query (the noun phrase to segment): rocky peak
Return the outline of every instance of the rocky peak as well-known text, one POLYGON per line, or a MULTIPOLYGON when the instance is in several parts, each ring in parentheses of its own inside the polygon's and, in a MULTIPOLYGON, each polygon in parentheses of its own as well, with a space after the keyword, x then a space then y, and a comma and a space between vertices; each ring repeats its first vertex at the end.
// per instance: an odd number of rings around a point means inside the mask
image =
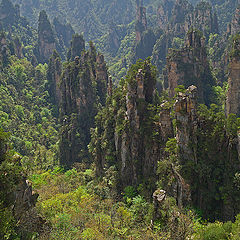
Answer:
POLYGON ((54 33, 51 25, 48 19, 48 17, 45 11, 41 11, 39 15, 38 26, 38 56, 39 62, 44 63, 46 63, 53 52, 56 48, 56 43, 54 33))
POLYGON ((209 96, 211 92, 211 87, 214 83, 214 80, 211 74, 209 63, 207 59, 206 48, 205 48, 203 35, 199 31, 195 30, 191 30, 187 35, 187 39, 184 48, 177 50, 171 49, 167 58, 167 74, 169 90, 170 97, 173 97, 175 93, 175 89, 178 85, 182 85, 186 87, 186 88, 194 84, 198 89, 198 101, 202 103, 208 104, 210 103, 209 96))
POLYGON ((208 2, 202 1, 201 1, 196 6, 194 10, 193 17, 193 22, 191 25, 204 33, 205 36, 207 36, 211 33, 218 33, 218 21, 216 13, 213 13, 212 8, 212 7, 208 2))
POLYGON ((228 84, 229 86, 227 95, 226 106, 226 111, 227 115, 233 113, 238 115, 236 116, 240 116, 240 35, 236 35, 234 38, 233 42, 233 46, 231 52, 229 67, 229 71, 228 84))
POLYGON ((96 85, 97 94, 100 98, 100 102, 103 106, 104 105, 106 98, 107 89, 108 79, 108 73, 106 63, 102 54, 98 53, 96 59, 96 65, 97 63, 96 70, 96 79, 97 87, 96 85))
POLYGON ((72 39, 70 48, 68 52, 68 60, 73 61, 76 56, 81 56, 82 51, 86 50, 85 49, 85 41, 82 35, 76 34, 72 36, 72 39))
POLYGON ((52 103, 59 107, 61 97, 60 86, 60 79, 62 71, 62 68, 61 59, 59 55, 55 49, 52 55, 49 60, 47 72, 47 77, 49 85, 49 94, 52 100, 52 103))
MULTIPOLYGON (((142 2, 141 5, 137 4, 137 16, 135 29, 136 31, 136 40, 137 42, 141 40, 142 36, 142 34, 146 29, 147 31, 147 23, 146 12, 146 8, 142 6, 142 2)), ((138 0, 137 2, 139 2, 138 0)))
POLYGON ((84 162, 88 157, 88 150, 87 146, 90 141, 90 130, 94 125, 94 118, 97 112, 97 106, 100 104, 104 104, 107 91, 107 83, 108 79, 107 68, 103 56, 95 52, 95 47, 91 44, 90 48, 87 52, 82 52, 83 46, 82 36, 76 36, 72 42, 71 57, 75 56, 73 61, 67 63, 63 70, 60 87, 61 94, 60 113, 60 120, 62 125, 61 130, 60 153, 60 160, 61 164, 70 167, 76 162, 84 162), (80 42, 81 46, 77 46, 76 42, 80 42), (81 54, 76 56, 76 54, 81 54))

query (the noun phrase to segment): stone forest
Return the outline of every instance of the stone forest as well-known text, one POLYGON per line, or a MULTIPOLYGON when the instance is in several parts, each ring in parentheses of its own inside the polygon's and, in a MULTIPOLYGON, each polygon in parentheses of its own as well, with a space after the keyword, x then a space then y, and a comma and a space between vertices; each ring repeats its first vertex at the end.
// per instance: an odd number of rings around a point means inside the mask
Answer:
POLYGON ((0 7, 0 240, 119 240, 123 239, 134 240, 240 240, 240 0, 39 0, 1 0, 0 7))

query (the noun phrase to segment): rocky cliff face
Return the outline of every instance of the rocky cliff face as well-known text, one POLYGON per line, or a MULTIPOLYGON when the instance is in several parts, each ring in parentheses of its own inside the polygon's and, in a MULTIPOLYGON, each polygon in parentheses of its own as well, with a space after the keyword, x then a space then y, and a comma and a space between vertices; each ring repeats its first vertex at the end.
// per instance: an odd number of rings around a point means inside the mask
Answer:
POLYGON ((2 31, 2 33, 0 33, 0 66, 1 68, 7 65, 9 56, 10 56, 10 51, 8 47, 7 40, 5 35, 2 31))
POLYGON ((226 114, 228 115, 232 113, 237 114, 235 115, 240 116, 240 38, 238 34, 234 39, 233 42, 232 52, 231 53, 229 67, 229 73, 228 82, 229 86, 227 95, 226 106, 226 114))
POLYGON ((147 60, 139 65, 132 67, 125 83, 116 90, 112 90, 109 86, 109 95, 106 107, 98 114, 95 131, 92 134, 92 141, 90 145, 91 152, 97 165, 97 171, 99 175, 104 175, 107 171, 113 167, 119 170, 118 183, 119 191, 122 191, 126 186, 133 185, 144 184, 150 192, 154 190, 155 186, 157 163, 164 156, 164 147, 167 140, 173 135, 173 131, 169 106, 164 104, 160 106, 161 110, 158 114, 148 108, 154 103, 156 81, 154 69, 147 60), (156 121, 153 120, 155 115, 156 121))
POLYGON ((179 93, 176 101, 174 106, 175 114, 175 118, 177 122, 176 131, 176 136, 177 144, 179 148, 179 155, 180 161, 186 162, 184 161, 191 159, 195 162, 197 161, 196 150, 190 147, 191 143, 196 145, 196 141, 197 121, 197 88, 192 85, 187 89, 186 93, 179 93))
POLYGON ((48 19, 47 15, 45 11, 41 11, 39 15, 38 30, 38 37, 37 56, 40 63, 46 63, 56 48, 56 43, 54 33, 51 25, 48 19))
POLYGON ((47 77, 49 85, 49 94, 51 98, 53 104, 57 106, 58 108, 60 105, 61 96, 60 85, 60 81, 62 70, 62 66, 61 59, 59 55, 55 50, 49 60, 47 72, 47 77))
POLYGON ((185 48, 178 50, 171 50, 167 59, 167 71, 169 90, 170 97, 173 97, 175 93, 175 89, 178 85, 182 85, 188 87, 193 84, 198 87, 198 98, 199 102, 209 104, 210 100, 209 98, 211 91, 211 87, 214 83, 213 77, 212 77, 209 64, 207 58, 206 50, 205 45, 205 41, 203 37, 200 32, 193 30, 188 33, 185 48))
POLYGON ((83 50, 84 52, 85 48, 85 40, 84 40, 82 35, 76 34, 72 36, 72 38, 69 50, 68 51, 67 58, 69 61, 73 61, 77 56, 80 57, 83 50))
POLYGON ((236 10, 235 13, 234 18, 233 16, 232 22, 228 25, 228 29, 227 30, 228 34, 233 35, 234 35, 240 32, 240 5, 239 5, 236 10))
MULTIPOLYGON (((216 13, 213 10, 210 4, 206 2, 200 2, 194 7, 186 0, 179 0, 174 3, 170 0, 166 0, 161 3, 158 9, 158 21, 160 29, 165 30, 161 34, 161 36, 156 36, 156 41, 151 53, 147 52, 149 57, 152 53, 153 58, 153 62, 157 67, 161 74, 166 63, 166 58, 169 48, 173 48, 177 49, 182 48, 183 43, 187 33, 193 29, 197 29, 202 31, 205 38, 208 39, 210 33, 218 33, 218 21, 216 13)), ((164 88, 166 88, 168 84, 164 84, 164 88)))
POLYGON ((88 150, 87 146, 90 141, 90 128, 94 126, 94 117, 97 112, 97 106, 101 101, 103 105, 105 101, 106 89, 108 78, 107 71, 103 56, 97 53, 93 45, 91 45, 90 49, 79 56, 76 56, 73 62, 69 62, 66 66, 63 71, 60 88, 61 92, 60 117, 62 126, 61 128, 60 161, 62 165, 70 166, 76 162, 83 162, 87 160, 88 154, 88 150))
POLYGON ((236 132, 230 136, 226 127, 227 121, 222 113, 221 118, 224 124, 215 123, 216 113, 209 111, 197 109, 197 88, 194 86, 190 86, 185 93, 181 93, 178 95, 174 106, 176 122, 176 136, 178 151, 177 157, 180 165, 180 173, 185 182, 190 186, 191 199, 192 204, 201 209, 205 215, 210 207, 216 209, 218 218, 226 220, 233 219, 237 209, 235 207, 238 201, 237 195, 235 196, 231 195, 231 188, 236 190, 236 186, 234 186, 234 176, 239 169, 238 158, 238 136, 236 132), (220 193, 218 199, 207 195, 208 191, 220 193), (206 166, 204 172, 201 172, 202 166, 206 166), (218 183, 214 182, 213 179, 218 179, 218 183), (229 174, 223 174, 227 172, 229 174))
POLYGON ((136 40, 137 42, 141 40, 142 36, 142 34, 147 28, 147 23, 146 12, 146 8, 142 6, 142 3, 138 3, 137 6, 137 19, 135 28, 136 30, 136 40))

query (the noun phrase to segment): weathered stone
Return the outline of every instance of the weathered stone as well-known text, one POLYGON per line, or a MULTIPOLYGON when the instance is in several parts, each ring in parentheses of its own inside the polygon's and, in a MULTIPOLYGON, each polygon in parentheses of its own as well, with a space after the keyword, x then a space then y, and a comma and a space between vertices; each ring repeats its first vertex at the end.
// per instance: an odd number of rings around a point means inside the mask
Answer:
POLYGON ((146 12, 146 8, 141 5, 138 5, 137 3, 137 20, 135 28, 136 30, 136 41, 138 42, 140 41, 142 37, 142 33, 147 29, 147 23, 146 12))
POLYGON ((62 71, 62 68, 61 59, 59 55, 55 50, 49 60, 47 72, 47 78, 49 82, 49 93, 53 103, 59 108, 61 96, 60 85, 60 79, 62 71))
POLYGON ((193 84, 197 86, 198 90, 198 101, 202 103, 209 104, 210 100, 209 99, 211 91, 211 87, 214 83, 209 64, 207 57, 204 41, 201 34, 197 31, 192 30, 188 33, 185 47, 179 50, 171 50, 167 59, 167 71, 169 91, 170 97, 174 97, 175 93, 175 89, 178 85, 182 85, 186 88, 193 84))
POLYGON ((197 140, 195 139, 197 127, 197 115, 196 113, 197 109, 196 105, 197 89, 195 86, 190 86, 187 90, 185 94, 182 94, 178 95, 177 99, 174 106, 175 113, 175 117, 177 122, 176 131, 176 138, 179 149, 180 158, 183 162, 190 159, 193 159, 193 161, 197 162, 196 149, 192 148, 189 147, 191 142, 192 143, 196 143, 197 140))
POLYGON ((234 14, 232 21, 228 26, 227 33, 231 35, 234 35, 240 33, 240 5, 239 5, 235 12, 235 16, 234 14))
MULTIPOLYGON (((88 148, 87 146, 90 141, 90 128, 94 127, 94 118, 97 112, 97 105, 100 103, 104 105, 107 91, 108 74, 106 64, 102 55, 97 53, 95 48, 92 44, 89 50, 85 52, 83 51, 80 57, 75 56, 75 61, 68 63, 65 67, 62 74, 60 88, 61 93, 60 116, 62 126, 61 129, 60 154, 60 163, 69 167, 76 162, 84 162, 89 156, 88 148)), ((76 51, 70 51, 73 53, 76 51)))
POLYGON ((67 55, 68 60, 72 61, 74 60, 76 56, 81 56, 83 50, 84 52, 85 48, 85 42, 83 36, 78 34, 74 34, 71 41, 71 45, 68 52, 68 57, 67 55))
POLYGON ((228 115, 232 113, 237 114, 235 115, 240 116, 240 38, 236 37, 233 43, 232 54, 231 58, 230 56, 229 71, 228 84, 229 86, 227 95, 226 106, 226 114, 228 115))
POLYGON ((47 15, 45 11, 41 11, 39 15, 38 28, 38 44, 37 48, 38 52, 38 56, 39 62, 44 63, 48 62, 48 60, 56 48, 56 43, 54 33, 51 25, 48 19, 47 15))

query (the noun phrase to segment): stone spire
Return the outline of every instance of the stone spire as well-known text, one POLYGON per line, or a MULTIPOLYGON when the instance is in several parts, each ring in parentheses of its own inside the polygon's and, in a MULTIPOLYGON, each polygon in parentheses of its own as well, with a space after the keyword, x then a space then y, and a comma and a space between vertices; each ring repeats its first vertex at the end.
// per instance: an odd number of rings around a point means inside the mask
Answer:
POLYGON ((56 48, 56 44, 53 30, 51 25, 48 19, 48 17, 45 11, 41 11, 39 15, 38 28, 38 54, 39 62, 44 63, 46 63, 53 52, 56 48))
POLYGON ((142 37, 142 33, 146 30, 147 30, 147 23, 146 12, 146 8, 142 6, 142 0, 138 1, 137 2, 137 16, 135 29, 136 31, 136 41, 140 41, 142 37))
POLYGON ((229 67, 229 74, 228 83, 229 87, 227 95, 226 106, 226 114, 228 115, 232 113, 237 115, 240 116, 240 38, 238 34, 234 39, 233 43, 233 47, 231 53, 229 67))

